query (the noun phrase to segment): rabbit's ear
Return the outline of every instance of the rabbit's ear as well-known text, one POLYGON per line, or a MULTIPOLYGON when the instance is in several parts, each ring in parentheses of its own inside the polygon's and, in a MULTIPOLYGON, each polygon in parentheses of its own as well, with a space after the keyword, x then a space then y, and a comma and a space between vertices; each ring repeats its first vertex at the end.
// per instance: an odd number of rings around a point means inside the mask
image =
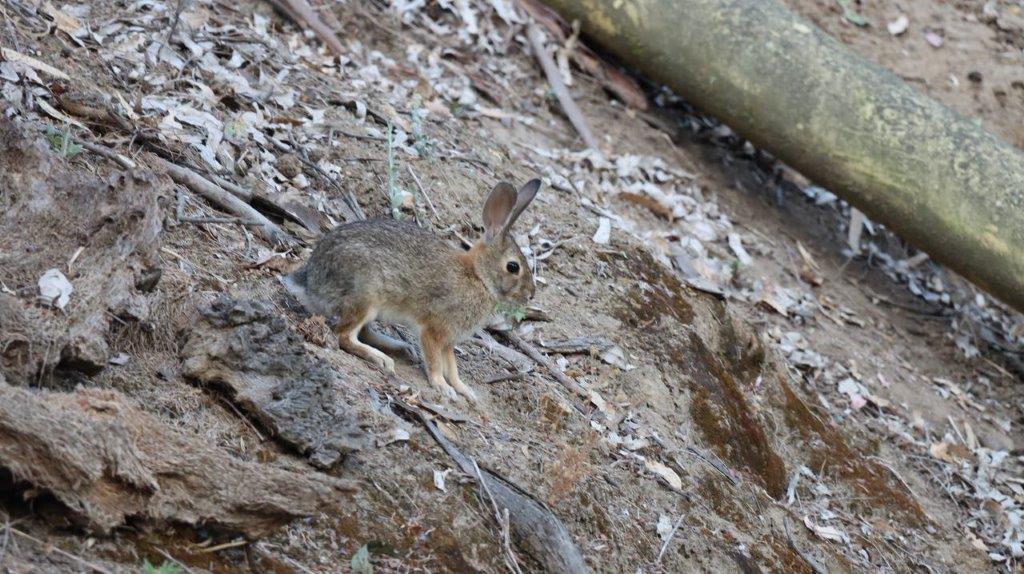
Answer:
POLYGON ((490 240, 502 234, 510 224, 513 218, 513 212, 517 205, 517 194, 514 187, 510 183, 502 182, 495 186, 489 195, 483 208, 483 220, 485 231, 485 239, 490 240))
POLYGON ((515 205, 509 218, 505 225, 504 232, 507 232, 526 208, 534 199, 541 185, 541 180, 535 178, 526 183, 518 192, 515 205))

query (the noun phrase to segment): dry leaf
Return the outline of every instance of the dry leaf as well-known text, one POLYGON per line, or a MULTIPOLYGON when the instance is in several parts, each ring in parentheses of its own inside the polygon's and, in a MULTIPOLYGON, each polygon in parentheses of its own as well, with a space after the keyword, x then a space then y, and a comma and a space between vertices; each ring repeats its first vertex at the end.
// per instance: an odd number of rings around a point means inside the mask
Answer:
POLYGON ((783 316, 788 316, 789 311, 796 303, 796 299, 791 295, 789 291, 778 286, 773 285, 765 289, 759 302, 763 305, 783 316))
POLYGON ((611 222, 609 218, 605 217, 601 217, 599 221, 599 226, 593 237, 594 242, 600 245, 604 245, 609 243, 610 239, 611 222))
POLYGON ((742 265, 748 266, 753 262, 752 258, 743 246, 741 237, 735 233, 730 233, 728 236, 728 245, 742 265))
POLYGON ((73 291, 73 286, 59 269, 50 269, 41 276, 38 282, 39 291, 40 293, 39 298, 45 303, 56 307, 63 310, 69 301, 70 295, 73 291))
POLYGON ((630 371, 636 368, 636 366, 629 363, 626 358, 625 353, 622 348, 616 345, 613 345, 599 352, 599 356, 601 360, 608 364, 615 366, 624 371, 630 371))
POLYGON ((605 416, 607 420, 612 420, 615 416, 615 411, 613 407, 607 403, 599 393, 594 390, 589 390, 589 399, 605 416))
POLYGON ((890 34, 894 36, 898 36, 904 33, 908 29, 909 23, 909 18, 905 15, 900 15, 899 17, 887 24, 887 28, 890 34))
POLYGON ((46 63, 8 48, 0 48, 0 54, 2 54, 4 60, 22 63, 33 69, 47 74, 61 80, 69 81, 70 77, 63 72, 46 63))
POLYGON ((866 220, 866 216, 859 210, 855 208, 851 208, 851 213, 848 231, 847 242, 851 250, 855 253, 860 253, 860 242, 863 230, 866 220))
POLYGON ((66 33, 73 39, 78 40, 78 36, 82 33, 78 32, 83 29, 83 25, 78 19, 63 12, 57 8, 50 2, 46 2, 43 7, 43 11, 52 18, 58 29, 66 33))
POLYGON ((633 192, 623 191, 618 194, 618 197, 635 204, 645 207, 653 213, 669 221, 674 221, 674 217, 672 208, 662 204, 655 199, 647 195, 633 192))
POLYGON ((660 514, 656 527, 656 531, 662 541, 666 540, 673 530, 672 520, 665 514, 660 514))
POLYGON ((443 492, 447 492, 445 483, 445 479, 447 475, 451 472, 451 469, 447 469, 443 471, 435 470, 433 472, 433 480, 435 487, 439 490, 443 492))
POLYGON ((644 462, 646 469, 655 474, 674 490, 678 491, 682 491, 682 481, 678 474, 670 468, 658 461, 644 458, 644 462))
POLYGON ((804 523, 806 527, 817 535, 818 537, 829 541, 845 543, 849 543, 849 538, 845 533, 835 527, 815 524, 811 521, 809 517, 804 517, 804 523))
POLYGON ((38 99, 36 102, 40 109, 41 109, 48 115, 64 123, 70 124, 82 129, 87 129, 86 126, 77 120, 52 107, 49 103, 42 99, 38 99))
POLYGON ((972 452, 965 446, 958 443, 950 443, 946 441, 932 444, 928 451, 933 457, 946 462, 955 464, 968 459, 972 458, 972 452))

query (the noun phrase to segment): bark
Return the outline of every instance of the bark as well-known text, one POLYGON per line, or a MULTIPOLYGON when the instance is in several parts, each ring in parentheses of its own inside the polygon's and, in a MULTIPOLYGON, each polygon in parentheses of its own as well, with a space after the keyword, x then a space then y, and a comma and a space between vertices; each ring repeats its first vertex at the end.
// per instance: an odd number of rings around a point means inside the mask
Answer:
POLYGON ((208 526, 257 538, 297 517, 314 515, 319 510, 339 507, 356 483, 313 473, 301 474, 263 464, 238 460, 196 436, 177 430, 135 407, 119 393, 98 389, 82 389, 69 393, 27 390, 0 383, 0 467, 10 471, 16 479, 53 495, 84 528, 105 534, 135 518, 161 524, 176 523, 208 526))
POLYGON ((833 191, 916 246, 1017 309, 1024 311, 1024 154, 904 83, 898 77, 861 57, 771 0, 546 0, 568 20, 580 19, 585 33, 627 63, 683 95, 697 107, 720 118, 739 133, 833 191))
POLYGON ((356 417, 336 396, 335 387, 342 385, 342 378, 336 371, 306 352, 300 336, 287 328, 285 320, 274 314, 267 303, 235 300, 226 295, 200 310, 203 317, 194 327, 182 352, 184 375, 225 393, 245 413, 276 438, 306 455, 315 466, 325 469, 332 467, 350 452, 364 448, 369 442, 356 417))

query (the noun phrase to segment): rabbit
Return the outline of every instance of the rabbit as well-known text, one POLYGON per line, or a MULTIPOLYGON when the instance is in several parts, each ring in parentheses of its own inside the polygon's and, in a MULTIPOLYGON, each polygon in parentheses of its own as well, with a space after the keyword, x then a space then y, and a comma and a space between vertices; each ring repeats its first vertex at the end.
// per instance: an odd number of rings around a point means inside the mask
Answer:
POLYGON ((367 328, 374 319, 401 323, 417 330, 429 383, 451 399, 458 399, 458 392, 475 403, 478 396, 460 380, 452 345, 468 337, 492 318, 499 303, 523 305, 536 294, 531 270, 509 230, 537 194, 542 181, 533 178, 517 192, 511 183, 501 182, 492 189, 482 209, 484 235, 467 251, 459 250, 415 224, 389 219, 366 220, 337 226, 318 243, 306 264, 283 279, 286 288, 312 313, 340 318, 335 328, 340 347, 394 374, 394 360, 383 352, 409 351, 408 345, 367 328))

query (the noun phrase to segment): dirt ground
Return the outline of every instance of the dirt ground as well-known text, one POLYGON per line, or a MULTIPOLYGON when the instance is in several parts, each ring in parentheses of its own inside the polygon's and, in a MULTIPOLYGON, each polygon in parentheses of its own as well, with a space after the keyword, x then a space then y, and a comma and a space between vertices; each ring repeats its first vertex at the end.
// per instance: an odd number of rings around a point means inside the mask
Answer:
MULTIPOLYGON (((40 440, 0 416, 0 565, 7 572, 137 572, 146 562, 188 572, 440 572, 541 570, 537 557, 515 539, 508 549, 486 494, 398 404, 427 411, 457 448, 542 501, 563 524, 592 571, 603 572, 1019 571, 1024 553, 1021 377, 1024 373, 1024 320, 874 224, 851 247, 849 207, 663 90, 649 87, 650 110, 627 108, 566 59, 574 96, 603 145, 587 152, 562 114, 525 40, 523 10, 503 2, 324 2, 319 14, 341 37, 345 53, 335 58, 266 3, 186 2, 102 2, 83 4, 6 2, 0 44, 32 59, 0 62, 5 113, 0 125, 0 387, 11 396, 71 429, 115 434, 152 483, 125 479, 107 438, 85 441, 100 462, 76 454, 75 431, 40 440), (496 182, 540 177, 546 183, 516 231, 538 278, 537 295, 524 321, 496 325, 456 349, 463 378, 483 399, 476 408, 430 390, 417 360, 400 360, 395 377, 337 349, 325 322, 298 309, 278 283, 326 229, 365 214, 412 218, 456 244, 479 235, 481 199, 496 182), (276 247, 167 175, 157 156, 263 194, 291 215, 274 219, 305 245, 276 247), (38 280, 58 268, 74 288, 63 310, 39 300, 38 280), (132 171, 75 143, 101 144, 138 164, 132 171), (199 504, 169 495, 191 484, 199 504), (245 472, 262 476, 245 489, 245 472)), ((864 55, 1018 146, 1024 146, 1024 10, 1013 2, 849 2, 870 25, 859 27, 831 0, 786 0, 787 5, 864 55), (896 36, 887 29, 902 14, 909 24, 896 36)))

